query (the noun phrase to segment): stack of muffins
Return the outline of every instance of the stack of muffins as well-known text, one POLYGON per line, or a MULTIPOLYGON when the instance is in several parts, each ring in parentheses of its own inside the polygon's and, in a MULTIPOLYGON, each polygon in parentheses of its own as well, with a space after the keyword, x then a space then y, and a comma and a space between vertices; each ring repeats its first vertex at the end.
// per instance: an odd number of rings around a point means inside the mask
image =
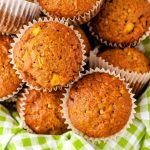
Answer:
MULTIPOLYGON (((1 72, 0 79, 0 86, 1 90, 0 97, 0 101, 8 101, 12 97, 17 95, 17 110, 23 122, 24 128, 31 132, 39 134, 62 134, 70 130, 94 142, 115 138, 127 129, 134 118, 135 99, 134 94, 138 95, 146 85, 150 78, 150 62, 148 58, 134 46, 136 45, 150 33, 150 2, 143 0, 130 0, 130 3, 123 0, 90 0, 80 1, 76 0, 70 1, 37 0, 34 5, 41 9, 43 13, 39 19, 29 22, 25 16, 24 20, 26 23, 23 27, 20 21, 17 26, 10 24, 5 25, 11 30, 1 30, 0 41, 0 48, 1 52, 0 61, 0 68, 1 72), (97 38, 98 45, 104 45, 98 50, 93 50, 88 38, 89 33, 97 38), (90 32, 86 35, 81 27, 85 29, 87 24, 90 32), (78 25, 85 24, 81 26, 78 25)), ((28 1, 22 0, 22 6, 25 2, 33 6, 33 1, 28 1)), ((33 18, 37 16, 33 12, 33 18)))

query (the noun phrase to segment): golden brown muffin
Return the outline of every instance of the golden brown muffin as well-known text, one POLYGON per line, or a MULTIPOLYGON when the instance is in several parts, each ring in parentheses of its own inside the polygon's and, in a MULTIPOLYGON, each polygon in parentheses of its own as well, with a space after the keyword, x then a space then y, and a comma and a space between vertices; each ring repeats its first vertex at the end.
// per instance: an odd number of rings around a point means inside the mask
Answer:
POLYGON ((17 88, 19 88, 21 83, 21 79, 20 81, 18 77, 15 73, 15 70, 13 70, 12 65, 10 63, 10 59, 8 58, 9 52, 10 47, 11 49, 10 43, 13 41, 11 37, 7 36, 0 35, 0 98, 7 97, 7 96, 12 94, 17 91, 17 88))
POLYGON ((82 49, 81 44, 77 36, 73 30, 66 26, 62 24, 54 22, 41 22, 35 24, 26 31, 19 42, 15 45, 14 50, 14 57, 16 65, 22 76, 27 82, 34 86, 39 86, 37 87, 43 88, 50 89, 56 86, 64 86, 78 77, 82 62, 82 49))
POLYGON ((104 40, 114 43, 128 44, 138 40, 147 30, 148 32, 148 27, 150 27, 150 3, 146 0, 127 0, 129 1, 123 0, 106 0, 106 1, 98 16, 92 21, 92 26, 94 27, 94 31, 104 40))
POLYGON ((73 86, 70 91, 68 101, 67 99, 67 104, 69 117, 73 126, 81 132, 90 137, 99 138, 101 138, 108 137, 117 133, 126 125, 131 114, 132 106, 132 101, 130 97, 130 95, 123 82, 124 81, 121 81, 117 78, 108 74, 102 73, 92 73, 94 74, 87 75, 85 76, 81 79, 75 84, 73 86))
POLYGON ((81 37, 84 41, 86 53, 86 56, 89 56, 90 54, 91 49, 92 50, 90 43, 86 35, 83 30, 79 27, 75 27, 75 30, 79 31, 79 32, 81 35, 81 37))
POLYGON ((111 65, 111 64, 115 67, 120 67, 118 68, 123 69, 127 71, 131 71, 139 73, 145 73, 150 71, 150 60, 141 52, 138 49, 134 48, 126 48, 123 50, 119 49, 115 48, 117 49, 109 49, 97 55, 103 58, 103 59, 111 65))
POLYGON ((68 130, 66 127, 68 127, 64 124, 64 120, 62 117, 61 108, 60 103, 61 105, 61 100, 59 100, 63 97, 61 92, 57 91, 58 92, 50 92, 52 93, 46 92, 42 92, 34 90, 29 90, 29 94, 26 94, 26 100, 24 101, 18 100, 17 103, 17 109, 20 114, 20 112, 21 104, 24 103, 26 104, 24 114, 25 112, 25 123, 35 132, 39 134, 61 134, 68 130))
POLYGON ((54 0, 56 1, 52 0, 37 0, 42 7, 42 8, 46 10, 50 15, 59 17, 72 18, 75 16, 83 15, 85 13, 92 9, 92 7, 97 3, 95 2, 99 0, 54 0))

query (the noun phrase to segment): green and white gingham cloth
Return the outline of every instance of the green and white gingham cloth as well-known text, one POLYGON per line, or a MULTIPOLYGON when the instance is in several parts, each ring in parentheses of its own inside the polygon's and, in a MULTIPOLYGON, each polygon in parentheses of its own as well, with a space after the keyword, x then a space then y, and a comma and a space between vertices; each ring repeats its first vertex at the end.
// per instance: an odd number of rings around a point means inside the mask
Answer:
POLYGON ((149 150, 150 148, 150 86, 149 86, 146 91, 141 97, 140 100, 141 100, 137 108, 136 119, 134 119, 133 123, 120 137, 115 140, 109 140, 109 141, 105 143, 103 142, 99 144, 95 145, 86 141, 81 137, 71 132, 66 133, 60 136, 41 135, 31 134, 27 132, 23 129, 21 124, 19 123, 20 118, 18 116, 16 112, 10 114, 10 112, 5 108, 1 105, 0 106, 0 150, 6 149, 11 150, 45 150, 91 150, 95 149, 99 150, 123 150, 121 149, 130 150, 134 149, 136 150, 141 149, 145 150, 149 150))
MULTIPOLYGON (((0 106, 0 150, 5 150, 3 149, 10 150, 150 150, 150 83, 148 87, 146 90, 137 102, 136 115, 132 125, 126 130, 122 134, 122 135, 115 140, 110 140, 106 142, 107 143, 102 142, 99 144, 95 145, 91 143, 90 143, 83 138, 71 132, 66 133, 60 136, 42 135, 31 134, 26 131, 22 128, 22 124, 20 124, 20 118, 19 118, 17 113, 15 112, 10 112, 5 108, 1 105, 0 106)), ((150 37, 147 38, 147 39, 142 42, 140 46, 141 48, 146 50, 146 54, 150 56, 150 37)))

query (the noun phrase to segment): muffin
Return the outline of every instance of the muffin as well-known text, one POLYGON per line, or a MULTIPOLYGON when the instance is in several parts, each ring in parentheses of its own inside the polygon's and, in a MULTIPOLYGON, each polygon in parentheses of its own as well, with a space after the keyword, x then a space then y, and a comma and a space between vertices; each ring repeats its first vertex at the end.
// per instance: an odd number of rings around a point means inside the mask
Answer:
POLYGON ((88 38, 84 32, 80 27, 75 27, 75 30, 79 31, 79 32, 81 35, 81 37, 84 41, 85 46, 86 56, 89 56, 90 54, 90 52, 92 49, 89 41, 88 38))
POLYGON ((76 0, 71 1, 61 0, 54 1, 52 0, 46 1, 48 0, 36 0, 42 8, 45 13, 48 13, 48 15, 55 17, 68 19, 68 18, 72 20, 74 23, 78 24, 82 24, 86 22, 87 22, 99 12, 101 5, 103 1, 104 0, 86 0, 82 1, 76 0))
POLYGON ((10 47, 11 49, 10 43, 12 42, 12 38, 10 36, 0 35, 0 92, 1 90, 0 95, 0 101, 5 100, 11 97, 16 93, 18 92, 18 91, 21 87, 21 81, 16 74, 15 71, 10 63, 10 59, 8 58, 9 52, 10 47))
POLYGON ((120 49, 117 48, 113 49, 108 49, 105 51, 101 53, 96 54, 92 53, 89 59, 91 69, 92 68, 96 68, 96 67, 108 69, 112 71, 114 71, 118 74, 120 74, 122 78, 125 78, 126 82, 129 83, 130 87, 132 88, 132 92, 137 96, 139 95, 149 80, 150 78, 150 61, 143 53, 138 50, 140 49, 132 48, 128 48, 120 49))
POLYGON ((126 48, 122 50, 117 48, 115 49, 109 49, 97 55, 115 67, 120 67, 118 68, 123 69, 127 71, 141 73, 145 73, 150 71, 150 62, 149 58, 146 57, 142 52, 135 48, 126 48))
MULTIPOLYGON (((128 90, 123 82, 114 76, 107 73, 104 73, 97 72, 90 74, 86 75, 77 82, 71 87, 69 92, 67 93, 68 95, 66 102, 66 105, 68 114, 68 118, 73 129, 75 128, 77 131, 90 139, 99 139, 109 138, 114 136, 122 131, 126 126, 129 122, 130 118, 132 115, 132 106, 133 104, 131 96, 128 91, 128 90)), ((67 121, 67 117, 65 115, 66 119, 67 121)))
POLYGON ((0 17, 1 15, 0 24, 0 32, 2 32, 10 34, 16 34, 20 28, 23 25, 27 23, 35 18, 39 17, 40 11, 40 9, 38 5, 32 2, 35 0, 1 0, 0 3, 0 17))
POLYGON ((45 89, 50 90, 56 87, 63 87, 78 78, 80 72, 82 67, 82 60, 83 62, 82 53, 83 47, 81 39, 78 36, 73 29, 58 22, 50 21, 48 22, 40 22, 36 23, 27 29, 18 42, 14 46, 13 53, 15 64, 20 73, 22 78, 29 83, 30 86, 39 88, 40 89, 45 89))
POLYGON ((97 17, 91 21, 91 24, 93 28, 93 30, 103 41, 107 41, 108 43, 112 43, 129 45, 132 43, 136 42, 147 32, 149 27, 150 27, 150 3, 146 0, 132 0, 128 1, 124 0, 106 0, 106 1, 101 10, 101 11, 97 17))
POLYGON ((61 92, 60 91, 54 92, 43 92, 35 90, 28 90, 28 94, 27 95, 27 91, 24 95, 25 100, 21 100, 23 99, 20 97, 17 102, 17 110, 19 113, 21 117, 22 113, 22 109, 23 111, 23 117, 26 125, 33 131, 38 134, 53 134, 51 135, 57 134, 61 134, 67 131, 67 127, 64 123, 64 119, 62 118, 61 107, 60 108, 61 100, 59 100, 63 97, 61 92), (26 105, 21 105, 24 104, 26 105))

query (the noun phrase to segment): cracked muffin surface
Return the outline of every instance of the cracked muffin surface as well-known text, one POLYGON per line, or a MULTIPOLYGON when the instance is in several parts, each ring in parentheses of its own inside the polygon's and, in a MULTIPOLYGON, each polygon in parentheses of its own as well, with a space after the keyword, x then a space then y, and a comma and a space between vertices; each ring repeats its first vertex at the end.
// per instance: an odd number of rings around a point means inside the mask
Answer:
POLYGON ((54 0, 56 1, 52 0, 37 0, 42 7, 44 9, 51 15, 59 17, 72 18, 75 16, 83 15, 84 13, 89 11, 90 10, 91 10, 98 0, 54 0))
POLYGON ((120 67, 118 68, 123 69, 127 71, 141 73, 145 73, 150 71, 150 62, 149 58, 146 57, 142 51, 141 53, 138 49, 134 48, 126 48, 122 50, 123 49, 119 49, 115 48, 117 49, 109 49, 103 52, 98 54, 98 56, 102 57, 104 60, 115 67, 120 67))
POLYGON ((140 37, 147 31, 150 26, 150 3, 146 0, 132 0, 128 1, 124 0, 106 0, 98 16, 92 21, 92 25, 95 32, 104 40, 114 43, 129 44, 139 40, 140 37))
POLYGON ((105 73, 93 73, 85 76, 72 86, 69 95, 67 102, 68 114, 71 122, 73 126, 81 132, 90 137, 99 138, 109 137, 109 136, 113 135, 118 132, 126 125, 131 114, 132 106, 132 101, 124 83, 117 78, 113 76, 111 76, 105 73))
POLYGON ((9 53, 9 49, 11 48, 10 43, 13 41, 11 37, 3 35, 0 35, 0 98, 6 97, 7 96, 13 94, 13 92, 17 91, 17 88, 19 88, 21 83, 21 81, 16 74, 14 68, 13 70, 13 66, 10 63, 10 58, 7 56, 11 53, 9 53))
POLYGON ((73 30, 60 23, 52 22, 40 22, 35 24, 26 31, 22 37, 19 42, 17 42, 13 50, 14 52, 14 57, 15 63, 18 69, 22 76, 27 82, 33 86, 36 86, 40 88, 50 89, 59 86, 63 87, 67 84, 73 81, 77 78, 81 69, 82 61, 82 47, 79 39, 73 30))
POLYGON ((18 99, 17 104, 17 108, 18 112, 22 111, 20 110, 22 103, 23 103, 27 104, 24 106, 25 110, 24 109, 25 117, 25 121, 28 126, 35 132, 39 134, 53 134, 51 135, 57 134, 61 134, 67 131, 67 127, 64 123, 64 119, 62 117, 61 108, 60 103, 61 105, 61 100, 59 100, 63 97, 61 92, 60 91, 54 92, 43 92, 35 90, 29 90, 29 94, 25 94, 26 100, 24 101, 20 101, 22 100, 18 99))

